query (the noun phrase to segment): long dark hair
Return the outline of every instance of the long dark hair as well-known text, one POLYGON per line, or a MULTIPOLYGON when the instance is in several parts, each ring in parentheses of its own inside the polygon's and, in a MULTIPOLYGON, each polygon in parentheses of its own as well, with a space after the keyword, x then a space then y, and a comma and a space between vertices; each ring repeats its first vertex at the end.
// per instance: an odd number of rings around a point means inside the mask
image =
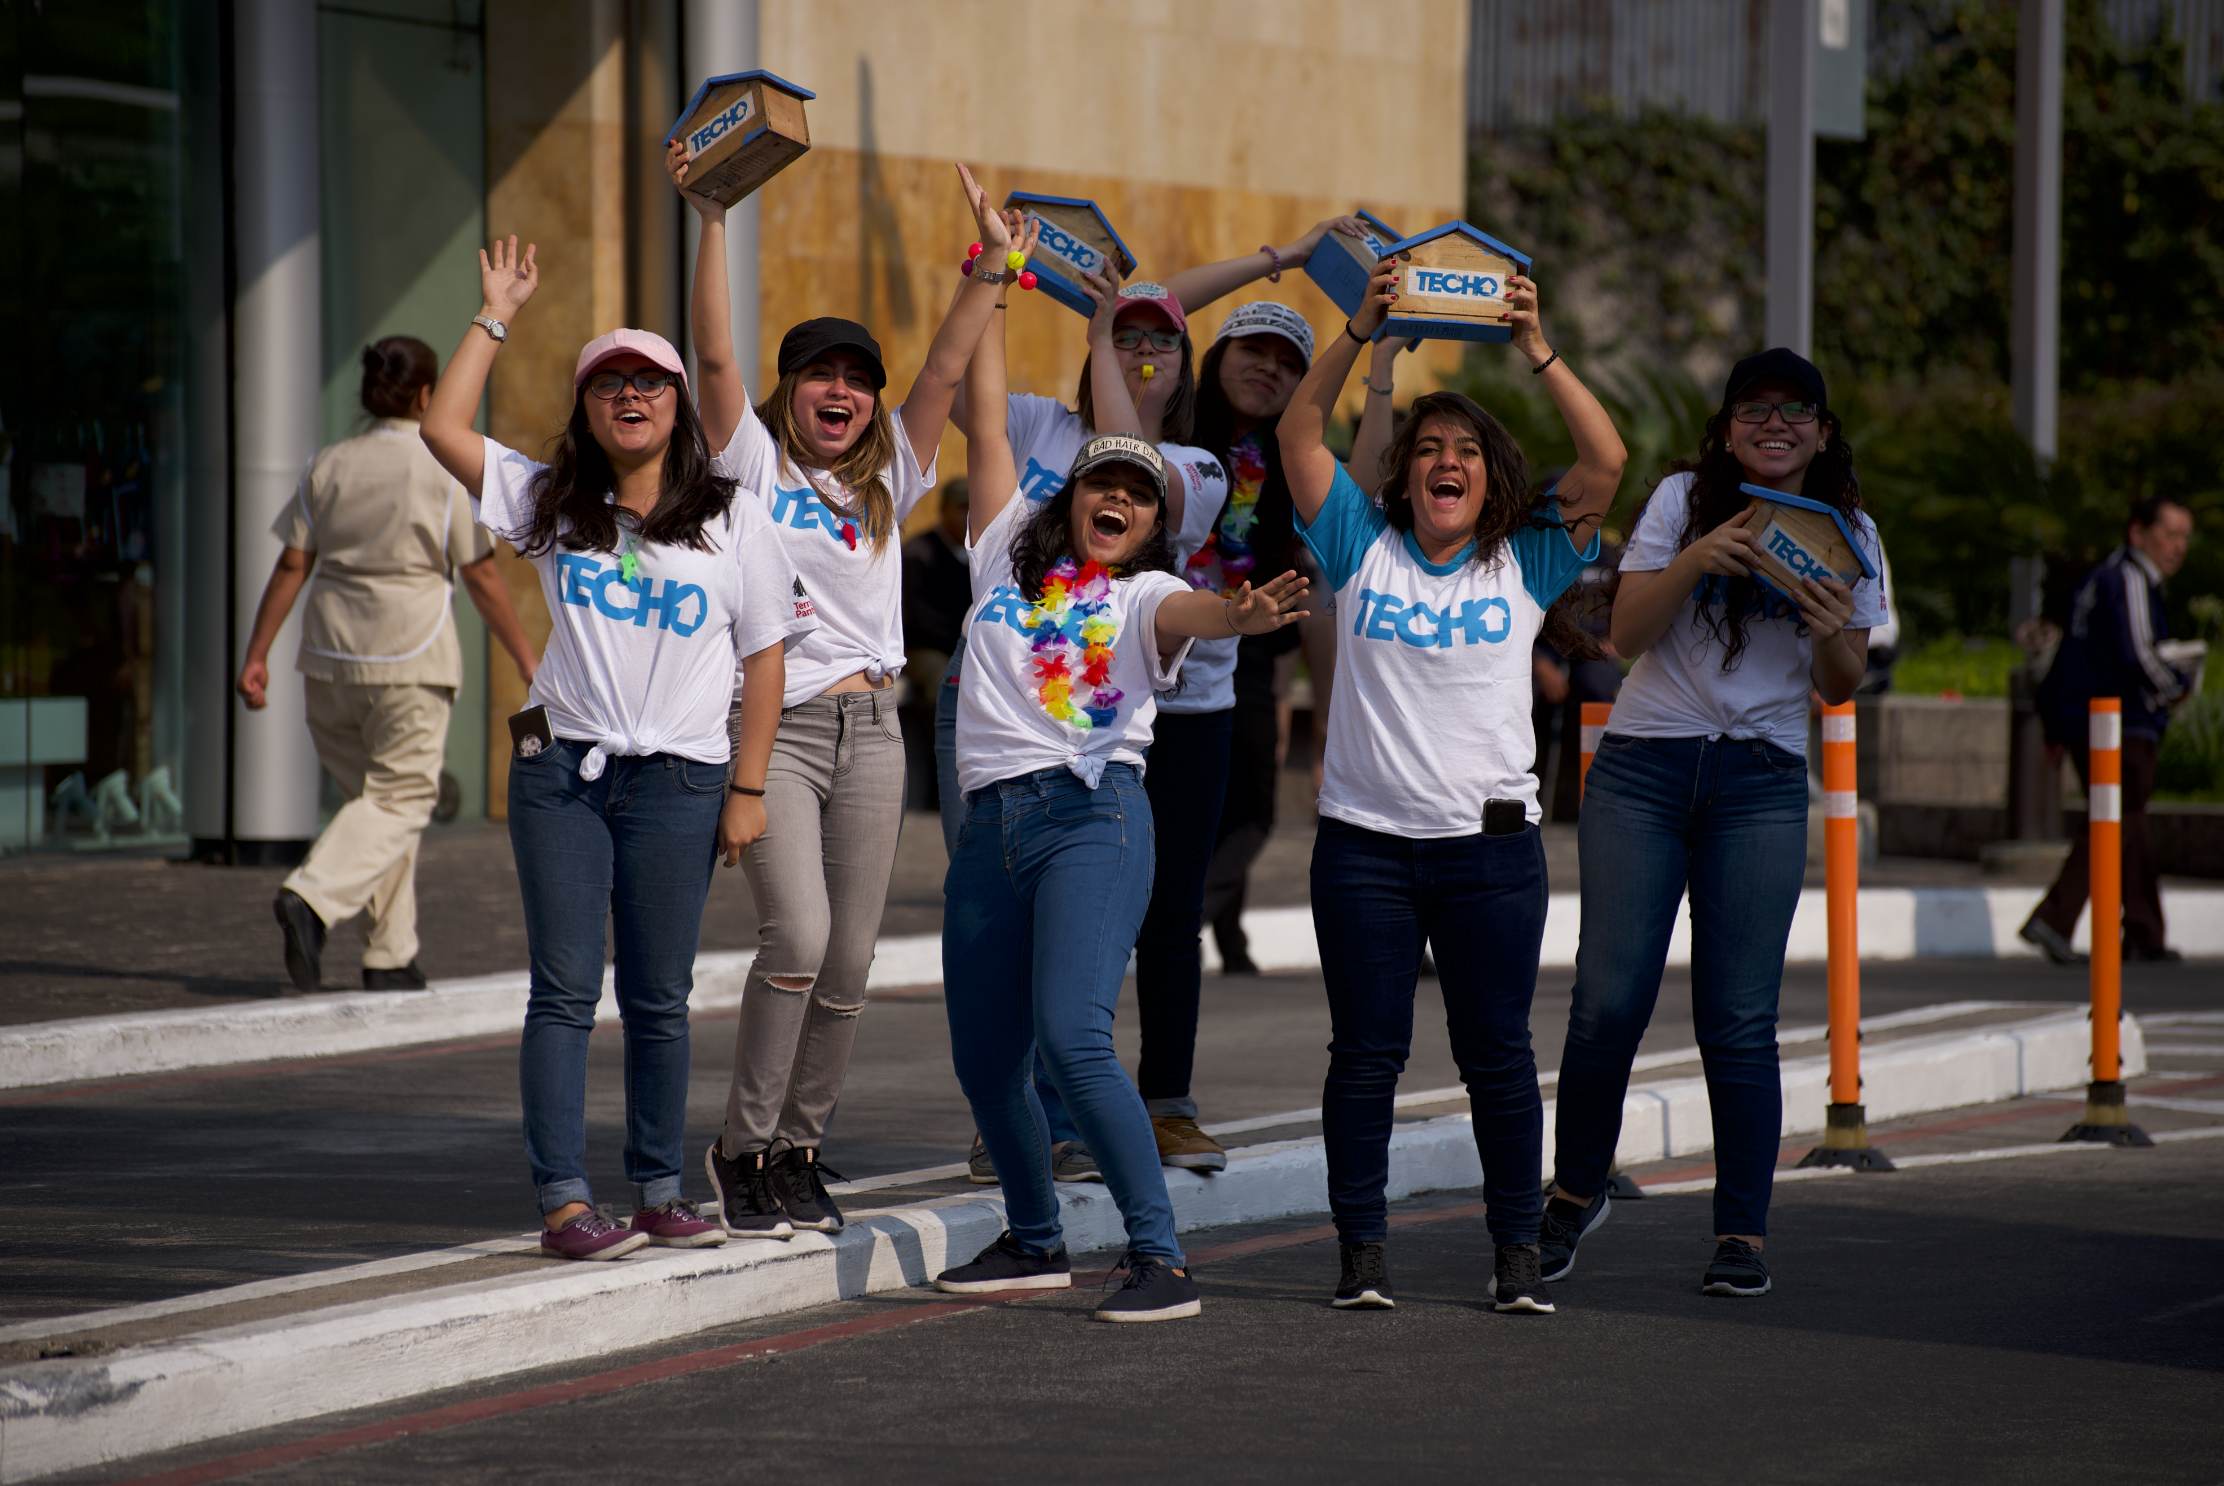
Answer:
MULTIPOLYGON (((1746 508, 1750 499, 1738 488, 1748 477, 1727 444, 1731 415, 1727 404, 1706 423, 1698 459, 1672 461, 1667 472, 1692 474, 1688 511, 1677 542, 1679 552, 1746 508)), ((1735 670, 1749 641, 1748 624, 1753 613, 1767 614, 1784 603, 1751 578, 1726 578, 1710 575, 1701 586, 1691 622, 1723 645, 1722 671, 1735 670)), ((1825 441, 1806 471, 1800 494, 1823 503, 1851 519, 1860 511, 1860 494, 1852 446, 1845 439, 1838 418, 1826 410, 1819 416, 1825 441)), ((1802 636, 1808 632, 1796 609, 1790 611, 1802 636)))
MULTIPOLYGON (((1481 406, 1458 392, 1440 391, 1417 397, 1380 460, 1376 493, 1390 526, 1409 533, 1416 523, 1407 491, 1410 469, 1424 422, 1433 415, 1446 416, 1470 425, 1481 445, 1486 476, 1485 502, 1477 520, 1470 561, 1494 566, 1513 532, 1531 527, 1559 529, 1564 526, 1559 503, 1550 491, 1533 490, 1526 456, 1513 436, 1481 406)), ((1595 640, 1580 626, 1581 588, 1572 585, 1546 612, 1540 637, 1565 657, 1595 659, 1601 654, 1595 640)))
POLYGON ((358 397, 364 412, 375 418, 402 418, 411 416, 419 389, 436 383, 438 372, 437 356, 432 347, 416 337, 397 335, 383 338, 365 347, 361 355, 362 371, 358 397))
MULTIPOLYGON (((1176 388, 1162 414, 1159 442, 1192 444, 1197 395, 1197 379, 1194 372, 1190 337, 1185 330, 1178 349, 1179 370, 1176 388)), ((1101 432, 1095 418, 1091 372, 1093 357, 1093 351, 1083 361, 1076 398, 1075 411, 1091 435, 1101 432)))
MULTIPOLYGON (((1262 454, 1266 471, 1254 512, 1255 524, 1251 543, 1255 559, 1253 582, 1262 582, 1290 569, 1295 553, 1294 506, 1285 477, 1277 435, 1280 413, 1259 423, 1249 432, 1262 454)), ((1229 473, 1228 500, 1234 499, 1234 466, 1231 450, 1239 436, 1236 429, 1237 416, 1221 384, 1220 372, 1230 340, 1220 340, 1208 350, 1199 369, 1192 443, 1211 452, 1229 473)), ((1217 512, 1212 530, 1217 532, 1219 516, 1217 512)))
MULTIPOLYGON (((1040 601, 1049 571, 1059 560, 1072 556, 1070 518, 1078 484, 1070 475, 1058 493, 1042 504, 1014 536, 1010 551, 1016 586, 1029 601, 1040 601)), ((1173 573, 1175 569, 1165 519, 1164 502, 1155 508, 1156 527, 1137 552, 1114 572, 1121 579, 1146 571, 1173 573)))
MULTIPOLYGON (((552 459, 532 483, 532 514, 519 550, 526 557, 542 556, 558 545, 573 551, 615 552, 619 538, 618 508, 612 499, 616 478, 608 457, 590 431, 582 386, 564 432, 552 442, 552 459)), ((735 495, 736 481, 715 473, 700 418, 682 383, 673 385, 669 394, 677 399, 674 426, 663 462, 660 499, 638 528, 640 541, 705 551, 716 550, 703 529, 710 521, 726 517, 735 495)))

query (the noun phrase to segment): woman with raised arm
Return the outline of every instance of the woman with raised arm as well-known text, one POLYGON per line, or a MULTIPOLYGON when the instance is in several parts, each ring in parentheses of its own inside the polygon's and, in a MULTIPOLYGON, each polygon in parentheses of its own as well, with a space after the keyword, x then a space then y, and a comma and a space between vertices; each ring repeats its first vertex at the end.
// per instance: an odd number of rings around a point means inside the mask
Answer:
POLYGON ((1458 393, 1418 397, 1380 461, 1373 500, 1336 461, 1322 437, 1350 370, 1396 298, 1397 260, 1379 265, 1358 314, 1333 334, 1281 420, 1278 437, 1299 527, 1338 599, 1336 704, 1331 712, 1310 889, 1334 1031, 1322 1104, 1330 1199, 1342 1249, 1336 1307, 1389 1306, 1385 1191, 1395 1088, 1408 1054, 1422 953, 1432 946, 1455 1059, 1469 1094, 1496 1258, 1489 1290, 1499 1311, 1550 1312, 1537 1265, 1542 1108, 1528 1026, 1547 902, 1529 716, 1531 644, 1597 544, 1596 527, 1612 501, 1627 455, 1606 413, 1544 339, 1535 282, 1520 275, 1506 281, 1514 349, 1543 381, 1571 433, 1579 459, 1554 490, 1532 494, 1525 455, 1494 417, 1458 393))
POLYGON ((785 334, 773 391, 753 409, 733 356, 725 260, 724 208, 687 188, 684 146, 675 141, 667 167, 702 224, 691 315, 705 428, 722 453, 717 466, 780 527, 820 624, 789 657, 785 698, 766 783, 767 829, 743 857, 760 918, 760 943, 743 998, 724 1131, 704 1155, 729 1233, 754 1237, 838 1231, 842 1223, 819 1153, 845 1078, 896 856, 906 763, 893 686, 904 664, 899 526, 935 482, 936 451, 968 359, 1014 274, 1004 262, 1014 248, 1004 220, 962 164, 956 169, 987 252, 960 285, 905 401, 891 410, 880 347, 864 326, 840 319, 808 319, 785 334))
POLYGON ((512 238, 481 255, 483 302, 437 389, 421 425, 425 445, 469 493, 476 519, 538 570, 553 630, 524 711, 514 717, 507 814, 528 932, 532 982, 519 1061, 527 1154, 544 1219, 543 1250, 572 1259, 612 1259, 645 1244, 703 1247, 726 1239, 682 1198, 692 969, 714 856, 731 866, 765 829, 764 795, 789 646, 815 627, 793 566, 763 511, 715 469, 678 353, 660 335, 624 328, 591 340, 576 359, 573 408, 545 466, 471 429, 494 358, 539 283, 535 251, 512 238), (616 929, 615 988, 626 1039, 627 1173, 638 1189, 632 1224, 620 1228, 594 1210, 585 1162, 586 1057, 603 983, 605 917, 616 929), (745 680, 738 747, 727 731, 737 663, 745 680))
POLYGON ((1293 621, 1306 584, 1293 573, 1225 595, 1193 591, 1175 575, 1163 517, 1170 480, 1159 450, 1134 434, 1103 434, 1084 443, 1060 489, 1041 501, 1023 496, 1006 431, 1003 324, 993 323, 968 369, 971 571, 975 597, 957 737, 967 813, 945 887, 945 992, 955 1068, 1003 1187, 1009 1229, 972 1262, 939 1275, 938 1288, 963 1293, 1012 1288, 1061 1288, 1071 1283, 1053 1183, 1051 1134, 1031 1071, 1038 1054, 1099 1165, 1127 1227, 1126 1283, 1094 1311, 1100 1321, 1152 1321, 1197 1314, 1200 1302, 1180 1248, 1150 1120, 1111 1043, 1112 1014, 1153 878, 1153 814, 1142 783, 1158 692, 1171 688, 1194 638, 1268 632, 1293 621))
POLYGON ((1583 905, 1575 984, 1557 1097, 1556 1192, 1544 1209, 1543 1242, 1547 1278, 1570 1274, 1579 1242, 1609 1214, 1607 1188, 1632 1062, 1655 1005, 1668 945, 1686 895, 1690 906, 1693 1017, 1709 1092, 1718 1172, 1713 1201, 1717 1248, 1700 1286, 1707 1295, 1760 1296, 1772 1285, 1762 1254, 1782 1122, 1776 1019, 1785 944, 1802 885, 1808 830, 1807 738, 1810 689, 1832 704, 1848 701, 1866 671, 1868 630, 1887 614, 1879 582, 1804 578, 1793 604, 1751 576, 1761 528, 1742 483, 1821 502, 1846 522, 1873 572, 1883 570, 1875 526, 1862 511, 1852 449, 1827 405, 1825 380, 1807 359, 1780 347, 1737 362, 1694 461, 1678 462, 1645 503, 1623 556, 1610 618, 1616 652, 1635 658, 1587 776, 1579 828, 1583 905))

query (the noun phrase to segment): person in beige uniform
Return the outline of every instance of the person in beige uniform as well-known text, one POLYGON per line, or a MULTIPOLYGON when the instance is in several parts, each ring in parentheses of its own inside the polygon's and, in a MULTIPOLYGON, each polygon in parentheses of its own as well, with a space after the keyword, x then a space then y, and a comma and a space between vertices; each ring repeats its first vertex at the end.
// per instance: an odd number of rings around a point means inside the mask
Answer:
POLYGON ((321 761, 348 798, 300 866, 285 879, 274 903, 290 979, 302 993, 317 990, 327 927, 368 909, 362 980, 369 990, 421 989, 413 880, 419 841, 436 805, 450 711, 462 677, 462 654, 451 612, 454 580, 459 573, 490 630, 530 683, 537 662, 496 566, 492 538, 473 522, 469 498, 427 451, 418 429, 439 371, 435 354, 423 341, 395 335, 364 349, 361 402, 374 422, 367 432, 321 451, 271 530, 285 544, 260 603, 237 688, 252 710, 268 705, 270 647, 299 594, 309 587, 297 669, 305 679, 307 720, 321 761))

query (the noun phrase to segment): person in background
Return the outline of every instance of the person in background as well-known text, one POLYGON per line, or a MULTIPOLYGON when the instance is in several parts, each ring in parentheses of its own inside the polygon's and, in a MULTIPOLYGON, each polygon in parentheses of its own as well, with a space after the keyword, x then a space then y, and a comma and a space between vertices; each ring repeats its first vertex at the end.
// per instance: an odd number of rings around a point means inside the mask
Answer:
MULTIPOLYGON (((969 555, 965 545, 969 490, 968 478, 956 475, 940 486, 937 523, 904 543, 902 558, 902 621, 910 699, 906 704, 931 747, 941 680, 961 642, 963 618, 970 605, 969 555)), ((940 781, 936 778, 931 800, 942 809, 940 781)))
POLYGON ((492 540, 474 521, 470 501, 417 436, 438 377, 436 353, 420 339, 391 335, 364 349, 359 397, 371 428, 320 452, 271 529, 284 545, 262 597, 236 686, 251 711, 268 706, 270 648, 298 596, 308 587, 297 669, 304 679, 308 723, 320 760, 347 800, 279 891, 274 906, 291 984, 302 993, 318 990, 329 926, 368 909, 361 979, 366 990, 415 990, 428 984, 419 964, 414 875, 421 835, 437 803, 449 716, 464 668, 450 601, 459 574, 491 633, 530 684, 538 663, 497 567, 492 540))
MULTIPOLYGON (((2147 828, 2146 806, 2153 789, 2160 742, 2172 705, 2186 697, 2191 679, 2164 660, 2157 645, 2168 638, 2163 588, 2185 561, 2195 525, 2190 508, 2166 496, 2149 496, 2131 506, 2123 543, 2084 578, 2073 598, 2069 625, 2037 697, 2049 741, 2065 748, 2090 795, 2088 701, 2096 696, 2122 699, 2122 783, 2123 957, 2133 961, 2176 962, 2182 955, 2167 946, 2156 863, 2147 828)), ((2080 831, 2051 890, 2018 932, 2058 964, 2085 960, 2071 945, 2071 935, 2087 902, 2090 884, 2089 833, 2080 831)))
POLYGON ((1555 822, 1572 823, 1578 819, 1581 794, 1582 704, 1614 702, 1625 676, 1610 639, 1606 592, 1620 563, 1621 547, 1603 541, 1600 559, 1586 566, 1577 584, 1576 624, 1600 652, 1594 657, 1575 656, 1567 659, 1568 694, 1559 711, 1559 765, 1552 781, 1552 805, 1548 817, 1555 822))

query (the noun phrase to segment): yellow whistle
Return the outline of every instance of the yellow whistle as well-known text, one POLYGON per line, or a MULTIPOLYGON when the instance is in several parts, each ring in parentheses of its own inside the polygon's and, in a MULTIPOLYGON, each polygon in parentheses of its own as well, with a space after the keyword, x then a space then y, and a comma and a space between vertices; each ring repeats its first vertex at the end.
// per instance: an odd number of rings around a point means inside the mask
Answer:
POLYGON ((1157 370, 1153 364, 1145 363, 1140 368, 1140 377, 1146 381, 1153 379, 1157 370))
POLYGON ((1006 260, 1008 269, 1016 271, 1024 267, 1027 260, 1024 253, 1015 249, 1009 252, 1006 260))

